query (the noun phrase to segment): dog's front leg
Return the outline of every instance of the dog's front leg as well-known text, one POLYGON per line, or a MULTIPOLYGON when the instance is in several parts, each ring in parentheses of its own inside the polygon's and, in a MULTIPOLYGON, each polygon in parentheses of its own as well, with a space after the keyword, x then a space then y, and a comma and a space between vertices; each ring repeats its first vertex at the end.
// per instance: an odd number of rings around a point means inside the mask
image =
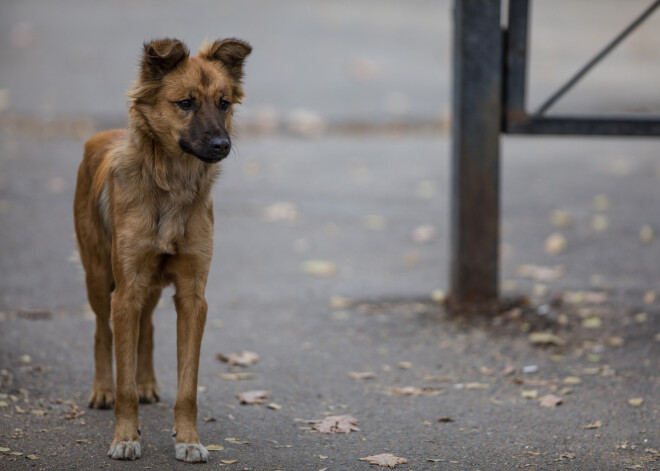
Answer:
POLYGON ((115 416, 116 422, 114 436, 108 455, 114 459, 128 459, 133 460, 141 457, 141 450, 139 436, 138 405, 138 396, 136 382, 136 360, 142 299, 137 294, 135 287, 118 286, 112 295, 111 310, 112 325, 114 333, 116 369, 117 377, 116 383, 115 416))
POLYGON ((184 269, 178 271, 175 283, 176 293, 174 298, 177 315, 177 359, 178 389, 174 409, 174 421, 175 451, 177 459, 188 462, 207 462, 209 457, 208 451, 204 448, 200 442, 196 427, 197 413, 197 386, 200 352, 203 332, 207 314, 207 304, 203 294, 206 282, 206 269, 196 273, 190 271, 191 264, 184 269))

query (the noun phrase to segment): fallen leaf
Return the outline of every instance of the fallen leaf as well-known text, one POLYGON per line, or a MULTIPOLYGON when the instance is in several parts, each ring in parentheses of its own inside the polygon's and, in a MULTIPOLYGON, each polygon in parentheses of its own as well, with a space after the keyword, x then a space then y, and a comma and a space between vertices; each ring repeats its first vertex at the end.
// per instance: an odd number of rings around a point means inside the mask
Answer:
POLYGON ((358 380, 371 379, 375 377, 377 373, 373 372, 349 372, 349 378, 358 380))
POLYGON ((539 405, 543 407, 553 408, 558 406, 562 404, 563 400, 562 398, 552 394, 548 394, 539 398, 539 405))
POLYGON ((431 242, 435 236, 436 230, 434 226, 429 224, 424 224, 419 226, 418 226, 413 230, 411 234, 411 238, 413 242, 419 244, 423 244, 431 242))
POLYGON ((655 291, 648 291, 644 294, 643 298, 643 302, 648 305, 653 304, 656 300, 657 295, 656 295, 655 291))
POLYGON ((314 424, 312 428, 321 433, 349 433, 353 431, 357 431, 361 430, 357 426, 358 420, 350 415, 343 415, 339 416, 328 416, 314 424))
POLYGON ((396 388, 392 391, 392 395, 399 396, 434 396, 440 394, 441 391, 436 389, 430 388, 422 388, 410 386, 400 388, 396 388))
POLYGON ((251 443, 247 441, 244 441, 231 437, 228 438, 225 438, 225 441, 229 443, 243 445, 248 445, 251 443))
POLYGON ((237 458, 232 460, 220 460, 222 463, 227 464, 233 464, 238 462, 237 458))
POLYGON ((287 124, 290 131, 295 134, 306 137, 312 137, 321 135, 327 130, 327 124, 323 117, 316 111, 304 108, 298 108, 291 111, 287 119, 287 124))
POLYGON ((344 309, 350 307, 352 304, 352 300, 349 298, 341 296, 335 295, 330 298, 330 306, 336 309, 344 309))
POLYGON ((397 368, 402 369, 409 369, 412 367, 412 363, 408 361, 401 361, 397 363, 397 368))
POLYGON ((26 458, 32 460, 38 460, 40 459, 37 455, 31 454, 33 455, 27 455, 26 458))
POLYGON ((484 390, 490 388, 490 384, 486 383, 475 382, 471 382, 464 385, 464 389, 467 390, 484 390))
POLYGON ((575 385, 580 384, 582 383, 582 379, 578 377, 574 376, 568 376, 563 379, 563 384, 570 385, 575 385))
POLYGON ((501 375, 505 376, 509 376, 515 373, 516 369, 516 368, 511 365, 508 365, 504 367, 501 372, 501 375))
POLYGON ((556 255, 561 253, 565 251, 567 245, 566 238, 560 233, 553 233, 546 239, 545 244, 545 252, 551 255, 556 255))
POLYGON ((17 456, 22 456, 23 454, 22 452, 12 451, 14 452, 9 452, 10 455, 17 456))
POLYGON ((635 314, 634 319, 636 323, 643 323, 647 321, 648 319, 648 314, 645 312, 640 312, 642 313, 635 314))
POLYGON ((575 459, 576 457, 576 455, 572 453, 564 452, 559 455, 559 459, 561 460, 566 459, 575 459))
POLYGON ((31 363, 32 359, 31 359, 30 355, 26 354, 19 356, 19 362, 24 364, 28 364, 31 363))
POLYGON ((215 444, 210 444, 212 445, 206 445, 205 448, 209 451, 219 451, 224 450, 224 446, 215 444))
POLYGON ((4 401, 0 401, 0 408, 3 408, 8 407, 8 403, 7 402, 3 400, 4 401))
POLYGON ((582 326, 585 328, 592 329, 596 329, 601 327, 602 325, 602 319, 596 316, 592 316, 582 320, 582 326))
POLYGON ((266 207, 263 212, 263 218, 268 221, 276 222, 280 221, 291 222, 289 223, 296 222, 299 218, 299 212, 297 208, 294 204, 286 202, 277 202, 266 207))
POLYGON ((237 394, 240 404, 246 405, 253 404, 261 404, 265 403, 270 394, 270 391, 258 390, 249 391, 237 394))
POLYGON ((630 406, 634 407, 638 407, 642 405, 644 401, 644 398, 639 397, 637 398, 632 398, 627 401, 630 406))
POLYGON ((614 336, 606 339, 606 343, 608 346, 617 347, 622 347, 624 344, 624 339, 621 337, 614 336))
POLYGON ((521 392, 521 397, 525 399, 537 399, 538 397, 538 390, 524 390, 522 391, 521 392))
POLYGON ((252 379, 256 377, 256 375, 252 373, 242 372, 238 372, 240 373, 223 373, 219 374, 220 379, 239 381, 252 379))
POLYGON ((362 458, 358 460, 363 461, 383 467, 395 468, 399 464, 404 464, 408 462, 408 460, 404 458, 398 457, 390 453, 385 453, 383 454, 375 455, 362 458))
POLYGON ((542 332, 534 332, 529 334, 529 340, 532 344, 543 345, 553 345, 560 346, 564 344, 564 340, 554 334, 542 332))
POLYGON ((583 429, 596 429, 601 428, 603 424, 601 420, 597 420, 594 422, 581 427, 583 429))
POLYGON ((444 291, 440 289, 434 289, 431 293, 430 297, 433 302, 440 304, 444 303, 445 299, 446 299, 446 295, 444 291))
POLYGON ((597 214, 592 217, 591 224, 591 229, 595 232, 603 232, 607 230, 609 226, 609 220, 607 216, 603 214, 597 214))
POLYGON ((653 240, 654 236, 654 232, 653 228, 649 225, 644 225, 639 229, 639 234, 640 240, 644 243, 648 244, 649 243, 653 240))
POLYGON ((455 422, 453 421, 455 420, 450 417, 440 417, 437 422, 446 423, 455 422))
POLYGON ((309 260, 301 263, 301 269, 303 273, 319 277, 327 277, 334 276, 337 272, 337 267, 335 263, 330 261, 322 260, 309 260))
POLYGON ((550 216, 550 220, 552 225, 559 227, 565 228, 566 227, 570 227, 573 223, 573 218, 571 214, 566 211, 560 210, 553 210, 550 216))
POLYGON ((2 447, 0 447, 0 451, 1 453, 5 453, 10 451, 10 448, 2 447))
POLYGON ((282 406, 276 403, 270 402, 272 403, 268 403, 267 406, 269 409, 276 410, 281 410, 282 408, 282 406))
POLYGON ((233 353, 228 356, 226 356, 221 353, 217 353, 216 357, 219 361, 226 362, 229 367, 236 366, 245 367, 253 365, 259 361, 259 356, 257 353, 249 351, 244 351, 240 353, 233 353))

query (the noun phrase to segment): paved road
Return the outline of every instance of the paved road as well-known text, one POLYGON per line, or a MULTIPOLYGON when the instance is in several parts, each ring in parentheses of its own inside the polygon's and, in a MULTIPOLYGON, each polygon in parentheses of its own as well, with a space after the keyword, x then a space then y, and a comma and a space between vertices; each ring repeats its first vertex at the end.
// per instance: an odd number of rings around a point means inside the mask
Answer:
MULTIPOLYGON (((660 469, 660 364, 660 247, 657 203, 660 178, 659 143, 655 140, 512 138, 503 140, 503 290, 528 297, 531 302, 489 321, 450 318, 430 297, 434 289, 447 289, 449 143, 445 134, 414 126, 404 132, 332 133, 312 137, 244 132, 215 189, 216 239, 208 291, 209 319, 201 357, 200 433, 203 443, 223 445, 206 468, 266 470, 370 470, 359 458, 387 452, 409 459, 400 469, 500 470, 505 469, 660 469), (257 351, 261 361, 245 370, 256 377, 241 382, 219 376, 230 371, 214 354, 257 351), (325 435, 309 430, 309 420, 348 413, 358 419, 359 433, 325 435), (281 409, 239 405, 235 393, 265 388, 281 409), (534 346, 529 332, 554 332, 562 345, 534 346), (553 232, 566 238, 563 253, 549 255, 543 245, 553 232), (323 278, 304 272, 305 262, 316 261, 336 273, 323 278), (549 217, 560 208, 573 219, 567 227, 553 226, 549 217), (537 397, 555 394, 564 402, 555 408, 539 406, 537 397), (349 379, 350 372, 375 372, 370 380, 349 379)), ((81 271, 75 255, 71 209, 76 171, 84 140, 101 122, 119 122, 124 105, 121 96, 130 79, 141 35, 180 34, 195 43, 212 33, 217 19, 166 2, 97 4, 68 1, 60 9, 37 2, 4 3, 0 16, 1 58, 13 66, 0 68, 0 87, 9 91, 0 137, 0 436, 1 469, 184 469, 174 460, 170 432, 175 388, 174 309, 168 291, 156 313, 156 369, 163 402, 140 407, 144 458, 120 465, 105 457, 113 426, 112 412, 85 409, 91 382, 93 319, 87 309, 81 271)), ((241 118, 244 124, 258 119, 267 104, 282 117, 300 106, 316 111, 328 122, 430 121, 446 110, 448 2, 416 2, 412 5, 389 2, 332 3, 260 2, 247 11, 237 3, 220 12, 237 22, 226 34, 246 37, 257 46, 248 68, 250 100, 241 118)), ((539 25, 540 44, 569 71, 578 54, 567 39, 551 41, 562 12, 548 9, 547 22, 539 25)), ((595 85, 565 106, 589 105, 593 109, 655 96, 638 87, 616 96, 595 85)), ((658 38, 646 35, 629 61, 652 73, 658 38)), ((565 26, 588 14, 589 2, 579 2, 565 26)), ((603 25, 616 24, 636 8, 602 16, 603 25)), ((597 46, 596 32, 583 31, 584 44, 597 46)), ((199 3, 208 14, 217 7, 199 3)))

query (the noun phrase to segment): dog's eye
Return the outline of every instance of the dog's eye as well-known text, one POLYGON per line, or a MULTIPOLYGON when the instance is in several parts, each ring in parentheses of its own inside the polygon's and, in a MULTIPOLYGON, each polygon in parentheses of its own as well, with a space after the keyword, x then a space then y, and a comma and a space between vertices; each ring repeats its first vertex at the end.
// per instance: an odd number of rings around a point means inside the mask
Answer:
POLYGON ((231 104, 231 103, 225 100, 221 100, 220 103, 220 109, 223 111, 227 111, 229 108, 231 104))
POLYGON ((176 102, 180 109, 185 110, 190 110, 194 108, 195 104, 194 100, 190 99, 185 99, 180 101, 176 102))

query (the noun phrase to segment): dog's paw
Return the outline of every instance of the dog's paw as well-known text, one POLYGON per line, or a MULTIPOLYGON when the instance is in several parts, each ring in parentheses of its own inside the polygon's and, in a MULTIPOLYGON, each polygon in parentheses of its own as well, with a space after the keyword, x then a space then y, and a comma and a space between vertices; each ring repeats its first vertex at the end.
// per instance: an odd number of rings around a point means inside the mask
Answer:
POLYGON ((109 389, 94 388, 89 398, 88 407, 94 409, 112 409, 114 405, 115 400, 113 391, 109 389))
POLYGON ((152 403, 159 402, 159 391, 157 386, 155 382, 150 382, 137 385, 139 400, 140 403, 152 403))
POLYGON ((112 446, 108 452, 108 456, 113 459, 122 460, 134 460, 141 457, 141 446, 139 442, 123 441, 117 444, 112 446))
POLYGON ((208 462, 209 458, 209 453, 203 445, 199 444, 192 444, 180 443, 175 445, 175 455, 177 460, 193 463, 194 462, 208 462))

